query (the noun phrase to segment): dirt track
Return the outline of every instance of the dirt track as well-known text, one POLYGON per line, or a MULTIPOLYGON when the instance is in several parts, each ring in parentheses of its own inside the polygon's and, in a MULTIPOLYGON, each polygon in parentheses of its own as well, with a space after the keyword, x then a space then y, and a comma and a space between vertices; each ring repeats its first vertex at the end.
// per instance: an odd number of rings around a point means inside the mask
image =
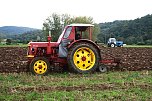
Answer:
MULTIPOLYGON (((118 86, 119 84, 114 83, 112 84, 95 84, 87 86, 86 85, 72 86, 43 86, 45 85, 36 87, 35 86, 33 87, 18 87, 10 88, 9 87, 8 92, 13 93, 15 91, 20 91, 29 92, 34 91, 39 92, 54 91, 68 91, 68 92, 76 90, 81 91, 90 90, 97 91, 106 90, 110 90, 119 89, 120 86, 118 86)), ((136 87, 138 87, 142 89, 143 87, 143 89, 147 89, 151 90, 152 88, 152 86, 150 85, 136 85, 136 87)), ((131 87, 133 86, 134 88, 134 84, 130 83, 131 84, 127 84, 131 87)), ((121 89, 125 89, 127 88, 121 87, 121 89)))
MULTIPOLYGON (((152 70, 152 48, 127 48, 123 47, 113 48, 109 48, 101 47, 101 54, 103 59, 110 59, 115 57, 116 58, 120 58, 121 60, 120 68, 130 70, 139 70, 143 69, 152 70)), ((26 72, 27 70, 27 63, 26 52, 26 48, 14 47, 1 47, 0 50, 0 72, 26 72)))

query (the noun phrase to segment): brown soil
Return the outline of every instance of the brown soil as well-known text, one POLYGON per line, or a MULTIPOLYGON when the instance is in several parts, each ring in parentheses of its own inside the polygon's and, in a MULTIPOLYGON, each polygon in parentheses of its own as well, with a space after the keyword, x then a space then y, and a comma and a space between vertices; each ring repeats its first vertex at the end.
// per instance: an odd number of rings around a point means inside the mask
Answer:
POLYGON ((27 70, 27 63, 26 52, 26 48, 14 47, 1 47, 0 50, 0 72, 26 72, 27 70))
POLYGON ((135 85, 131 84, 123 86, 123 87, 119 85, 121 84, 94 84, 92 85, 86 86, 86 85, 70 86, 42 86, 44 85, 39 86, 23 87, 18 87, 10 88, 6 89, 9 91, 7 92, 14 93, 18 91, 30 92, 34 91, 38 92, 57 91, 68 91, 68 92, 77 90, 78 91, 92 90, 95 91, 107 90, 122 89, 127 89, 129 86, 129 88, 134 87, 138 87, 142 89, 147 89, 151 90, 152 85, 151 87, 151 85, 143 85, 145 84, 141 85, 135 85))
POLYGON ((127 48, 123 47, 111 48, 107 48, 103 47, 105 48, 101 48, 101 52, 102 56, 103 59, 114 58, 119 58, 120 60, 120 66, 118 66, 122 69, 129 70, 144 70, 142 69, 152 70, 152 48, 127 48))
POLYGON ((33 87, 21 87, 9 88, 8 91, 9 92, 13 93, 15 91, 24 91, 28 92, 35 91, 39 92, 50 91, 72 91, 76 90, 80 91, 89 90, 106 90, 113 89, 114 88, 112 84, 107 84, 109 85, 103 84, 93 84, 95 85, 85 86, 87 85, 72 86, 42 86, 44 85, 36 87, 35 86, 33 87))
MULTIPOLYGON (((120 63, 119 67, 124 70, 141 70, 143 69, 152 70, 152 48, 129 48, 121 47, 113 48, 101 47, 101 55, 102 59, 107 59, 120 58, 120 63)), ((28 65, 26 56, 27 50, 26 48, 16 47, 1 47, 0 50, 0 72, 27 72, 28 70, 27 65, 28 65)))

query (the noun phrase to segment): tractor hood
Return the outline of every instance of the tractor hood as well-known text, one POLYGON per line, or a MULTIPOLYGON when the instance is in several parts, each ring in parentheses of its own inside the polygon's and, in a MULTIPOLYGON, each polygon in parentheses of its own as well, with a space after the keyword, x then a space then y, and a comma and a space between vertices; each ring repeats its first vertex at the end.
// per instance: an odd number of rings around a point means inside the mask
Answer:
POLYGON ((59 43, 55 42, 30 42, 29 41, 28 46, 35 47, 47 47, 49 43, 52 47, 55 47, 59 45, 59 43))

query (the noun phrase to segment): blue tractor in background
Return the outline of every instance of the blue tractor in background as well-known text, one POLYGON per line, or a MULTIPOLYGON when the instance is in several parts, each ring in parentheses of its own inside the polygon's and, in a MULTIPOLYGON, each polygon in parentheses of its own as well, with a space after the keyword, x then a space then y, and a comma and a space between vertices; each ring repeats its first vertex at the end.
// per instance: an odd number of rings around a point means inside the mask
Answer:
POLYGON ((116 39, 114 38, 109 38, 108 41, 107 45, 109 46, 107 47, 122 47, 123 45, 123 41, 116 41, 116 39))

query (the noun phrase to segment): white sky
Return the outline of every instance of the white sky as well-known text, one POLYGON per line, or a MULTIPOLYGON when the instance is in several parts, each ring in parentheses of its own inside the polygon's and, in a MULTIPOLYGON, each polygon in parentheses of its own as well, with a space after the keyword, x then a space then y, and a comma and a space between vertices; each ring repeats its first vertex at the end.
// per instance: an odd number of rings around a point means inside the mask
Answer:
POLYGON ((96 23, 105 22, 110 22, 116 20, 126 20, 135 19, 144 16, 148 14, 152 14, 152 0, 0 0, 0 26, 20 26, 36 28, 42 28, 42 25, 45 19, 53 13, 64 14, 69 14, 72 16, 89 16, 93 17, 93 18, 96 23))

